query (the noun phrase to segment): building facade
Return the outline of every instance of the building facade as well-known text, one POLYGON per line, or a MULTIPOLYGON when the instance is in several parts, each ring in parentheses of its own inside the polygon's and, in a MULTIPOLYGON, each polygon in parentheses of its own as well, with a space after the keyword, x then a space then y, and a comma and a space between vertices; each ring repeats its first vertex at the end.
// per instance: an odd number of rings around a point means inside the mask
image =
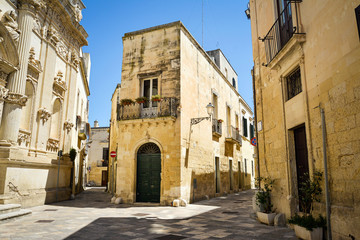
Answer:
POLYGON ((82 185, 83 164, 86 159, 85 144, 86 135, 90 131, 87 125, 90 66, 90 55, 82 52, 81 47, 87 44, 87 34, 79 23, 82 17, 81 10, 85 7, 80 0, 71 1, 63 0, 5 0, 0 2, 0 33, 1 37, 0 46, 0 73, 1 81, 0 120, 0 204, 15 203, 20 203, 24 206, 32 206, 60 200, 69 199, 71 191, 70 184, 75 180, 77 186, 82 185), (71 162, 68 154, 71 148, 75 148, 78 153, 75 162, 71 162), (58 153, 61 149, 65 155, 59 161, 58 153), (75 178, 71 174, 73 165, 75 165, 75 178))
POLYGON ((360 213, 359 174, 360 138, 360 94, 360 47, 359 34, 360 14, 360 0, 340 1, 330 1, 320 0, 314 1, 250 0, 250 6, 254 67, 253 74, 256 101, 255 105, 257 122, 260 177, 272 177, 275 181, 272 199, 276 211, 284 213, 289 217, 302 210, 299 206, 299 185, 316 171, 322 172, 324 177, 327 169, 329 190, 327 194, 325 187, 326 181, 322 181, 323 192, 320 203, 316 203, 314 213, 320 213, 329 218, 333 239, 348 239, 352 237, 359 238, 360 213), (330 199, 330 216, 326 214, 326 194, 330 199))
POLYGON ((112 98, 112 113, 110 131, 110 151, 117 151, 117 156, 114 160, 110 159, 110 176, 114 180, 110 187, 126 203, 143 202, 157 202, 163 205, 169 205, 175 199, 180 198, 192 202, 236 191, 242 188, 251 187, 251 163, 254 149, 249 145, 249 137, 242 137, 243 118, 248 120, 247 125, 244 129, 249 129, 252 113, 250 108, 236 91, 237 75, 220 50, 206 53, 191 35, 181 22, 175 22, 125 34, 123 38, 122 82, 117 87, 112 98), (206 107, 210 102, 214 107, 212 117, 208 115, 206 107), (250 149, 245 151, 247 164, 244 165, 242 150, 245 146, 250 149), (231 79, 235 78, 235 86, 231 79), (242 172, 246 169, 248 173, 242 172))
POLYGON ((88 163, 87 167, 88 175, 87 182, 88 186, 107 186, 108 182, 108 172, 109 148, 109 127, 100 127, 97 121, 94 122, 94 127, 91 128, 91 132, 89 144, 88 157, 88 163))

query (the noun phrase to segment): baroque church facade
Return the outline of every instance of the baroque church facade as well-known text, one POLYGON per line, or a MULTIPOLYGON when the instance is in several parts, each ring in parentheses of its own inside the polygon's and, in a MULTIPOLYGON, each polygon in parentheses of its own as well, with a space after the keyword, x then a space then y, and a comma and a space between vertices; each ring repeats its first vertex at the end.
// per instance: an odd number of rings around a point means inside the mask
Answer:
POLYGON ((20 203, 24 206, 40 205, 45 203, 69 199, 70 195, 80 191, 84 181, 86 154, 86 140, 90 130, 88 122, 88 106, 90 66, 90 55, 82 52, 81 47, 88 44, 86 39, 88 35, 80 23, 82 17, 81 10, 86 7, 80 0, 4 0, 0 2, 0 139, 0 204, 15 203, 20 203), (77 153, 76 159, 72 162, 69 157, 70 148, 74 148, 77 153), (57 157, 62 150, 63 156, 57 157))

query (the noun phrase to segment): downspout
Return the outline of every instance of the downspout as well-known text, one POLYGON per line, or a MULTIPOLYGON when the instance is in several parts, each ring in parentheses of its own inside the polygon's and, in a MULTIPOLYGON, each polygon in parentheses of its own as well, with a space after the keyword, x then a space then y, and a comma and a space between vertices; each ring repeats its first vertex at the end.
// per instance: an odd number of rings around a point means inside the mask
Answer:
MULTIPOLYGON (((256 131, 255 132, 257 141, 258 139, 258 134, 257 123, 256 100, 255 80, 254 71, 254 65, 251 71, 252 78, 253 90, 253 95, 254 109, 255 117, 254 115, 255 121, 255 127, 256 131)), ((258 140, 256 143, 256 149, 257 167, 257 173, 259 181, 258 189, 259 187, 260 189, 260 164, 259 157, 258 140)))
POLYGON ((327 231, 327 238, 328 240, 332 240, 331 229, 330 215, 331 213, 330 199, 329 190, 328 178, 327 163, 327 158, 326 139, 326 129, 325 118, 324 109, 320 107, 321 119, 322 132, 323 144, 323 156, 324 166, 325 182, 325 186, 326 206, 326 211, 327 231))

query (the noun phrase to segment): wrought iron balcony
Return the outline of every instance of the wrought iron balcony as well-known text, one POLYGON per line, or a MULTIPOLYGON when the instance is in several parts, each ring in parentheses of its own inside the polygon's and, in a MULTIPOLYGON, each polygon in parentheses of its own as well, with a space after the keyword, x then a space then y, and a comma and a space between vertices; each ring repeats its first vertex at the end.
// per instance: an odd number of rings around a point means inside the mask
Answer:
POLYGON ((218 136, 219 138, 222 134, 222 122, 217 119, 213 118, 212 121, 212 130, 213 134, 218 136))
POLYGON ((232 126, 231 126, 229 127, 228 127, 227 131, 227 135, 226 140, 227 142, 242 144, 242 139, 240 134, 239 129, 232 126))
POLYGON ((128 105, 124 105, 118 104, 117 107, 117 120, 124 120, 141 119, 161 117, 166 117, 170 116, 177 117, 177 109, 179 102, 177 98, 164 97, 160 102, 154 102, 148 101, 144 103, 133 103, 128 105))
POLYGON ((265 45, 266 57, 267 62, 266 66, 271 62, 280 51, 289 41, 293 36, 295 34, 305 34, 300 32, 299 33, 298 4, 303 0, 289 0, 285 6, 282 12, 280 13, 278 18, 272 26, 264 38, 258 38, 263 41, 265 45))

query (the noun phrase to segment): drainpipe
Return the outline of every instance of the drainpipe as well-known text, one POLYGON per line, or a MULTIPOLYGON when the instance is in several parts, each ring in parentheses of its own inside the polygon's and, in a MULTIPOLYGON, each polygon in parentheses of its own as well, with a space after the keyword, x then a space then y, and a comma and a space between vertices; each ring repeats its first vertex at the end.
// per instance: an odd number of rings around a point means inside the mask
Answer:
POLYGON ((332 240, 331 229, 330 217, 331 211, 330 201, 329 190, 328 178, 327 163, 327 159, 326 140, 326 129, 325 120, 324 109, 320 107, 321 119, 322 130, 323 146, 323 157, 324 165, 325 181, 325 185, 326 205, 326 211, 327 231, 327 238, 328 240, 332 240))
POLYGON ((253 90, 253 94, 254 108, 255 126, 256 132, 255 130, 256 138, 256 148, 257 166, 257 170, 258 174, 259 184, 258 188, 260 188, 260 164, 259 157, 258 140, 258 135, 257 122, 256 105, 256 95, 255 84, 254 69, 254 65, 251 71, 252 78, 253 90))

